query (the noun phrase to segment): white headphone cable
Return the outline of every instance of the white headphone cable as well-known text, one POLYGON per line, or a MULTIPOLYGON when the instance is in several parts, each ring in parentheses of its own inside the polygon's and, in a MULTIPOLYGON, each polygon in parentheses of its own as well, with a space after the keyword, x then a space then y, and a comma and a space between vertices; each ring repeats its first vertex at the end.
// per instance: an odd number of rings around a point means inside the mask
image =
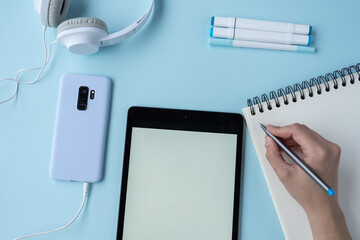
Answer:
POLYGON ((14 239, 12 240, 17 240, 32 237, 42 235, 55 232, 60 231, 67 228, 68 227, 75 221, 80 214, 84 206, 88 195, 89 187, 90 184, 86 182, 84 183, 83 192, 83 200, 80 208, 74 218, 66 225, 60 228, 44 232, 28 235, 20 237, 14 239))
POLYGON ((49 54, 48 56, 48 52, 45 39, 46 26, 44 26, 43 31, 43 43, 45 55, 44 62, 42 66, 40 67, 26 69, 22 69, 20 70, 16 73, 16 77, 15 79, 11 78, 5 78, 0 80, 0 83, 4 81, 11 81, 16 82, 16 86, 13 95, 7 99, 2 101, 0 101, 0 104, 4 103, 9 101, 15 97, 18 91, 19 86, 20 82, 22 84, 32 84, 38 81, 45 67, 49 61, 50 59, 51 54, 51 50, 52 46, 57 42, 55 41, 54 41, 50 44, 49 49, 49 54), (20 73, 27 71, 31 71, 38 70, 40 69, 40 71, 36 78, 33 81, 27 82, 19 80, 19 77, 20 73))

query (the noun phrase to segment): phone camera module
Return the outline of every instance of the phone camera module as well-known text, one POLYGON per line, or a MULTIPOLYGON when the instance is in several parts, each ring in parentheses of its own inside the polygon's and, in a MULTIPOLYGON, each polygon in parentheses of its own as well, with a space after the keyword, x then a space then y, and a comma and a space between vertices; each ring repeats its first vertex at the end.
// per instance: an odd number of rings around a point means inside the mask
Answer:
POLYGON ((78 97, 77 108, 78 110, 83 111, 87 109, 88 99, 89 92, 89 88, 85 86, 81 86, 79 89, 78 97))

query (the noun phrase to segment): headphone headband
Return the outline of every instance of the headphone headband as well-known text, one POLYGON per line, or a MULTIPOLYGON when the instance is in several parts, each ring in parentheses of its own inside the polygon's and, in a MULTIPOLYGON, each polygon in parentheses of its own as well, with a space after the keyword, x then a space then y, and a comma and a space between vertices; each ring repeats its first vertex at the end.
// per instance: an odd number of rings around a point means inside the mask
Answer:
POLYGON ((149 18, 153 7, 154 1, 155 0, 152 0, 149 8, 142 17, 135 22, 133 23, 129 26, 117 32, 109 34, 107 36, 100 39, 100 46, 108 46, 113 45, 122 41, 130 37, 140 30, 145 24, 149 18))

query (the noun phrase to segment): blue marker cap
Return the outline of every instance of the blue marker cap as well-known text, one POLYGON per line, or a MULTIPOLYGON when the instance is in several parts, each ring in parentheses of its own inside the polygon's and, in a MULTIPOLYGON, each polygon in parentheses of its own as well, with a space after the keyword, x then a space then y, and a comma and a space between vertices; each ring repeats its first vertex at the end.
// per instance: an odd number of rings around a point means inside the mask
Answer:
POLYGON ((326 192, 331 196, 335 195, 335 191, 331 188, 326 192))
POLYGON ((211 17, 211 26, 215 25, 214 24, 214 18, 216 17, 211 17))
POLYGON ((310 45, 312 41, 312 37, 310 35, 309 37, 308 44, 306 45, 310 45))
POLYGON ((309 26, 309 36, 312 32, 312 26, 309 26))
POLYGON ((213 28, 210 28, 210 37, 213 37, 213 28))

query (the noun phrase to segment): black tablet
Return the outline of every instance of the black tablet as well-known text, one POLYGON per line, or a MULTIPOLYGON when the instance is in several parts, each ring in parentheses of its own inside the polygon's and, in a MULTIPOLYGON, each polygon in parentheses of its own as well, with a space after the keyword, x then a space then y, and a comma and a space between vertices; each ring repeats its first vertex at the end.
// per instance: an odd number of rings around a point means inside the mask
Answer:
POLYGON ((179 110, 137 107, 131 107, 128 113, 121 191, 118 221, 117 239, 130 240, 237 240, 238 236, 242 143, 243 120, 241 114, 179 110))

